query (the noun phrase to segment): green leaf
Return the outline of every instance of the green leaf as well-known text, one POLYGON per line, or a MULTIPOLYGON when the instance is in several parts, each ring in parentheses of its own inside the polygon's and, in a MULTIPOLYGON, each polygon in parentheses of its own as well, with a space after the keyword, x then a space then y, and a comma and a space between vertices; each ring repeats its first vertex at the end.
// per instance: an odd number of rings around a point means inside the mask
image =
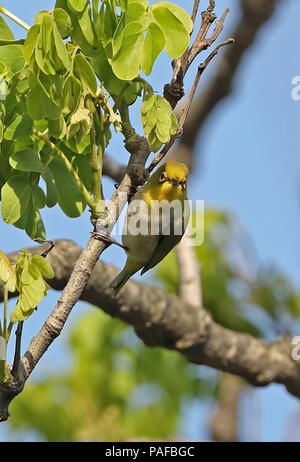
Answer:
POLYGON ((26 221, 24 229, 28 235, 31 239, 38 238, 46 239, 46 234, 42 218, 40 212, 35 208, 37 207, 35 194, 32 192, 32 196, 27 209, 26 214, 26 221))
POLYGON ((42 173, 45 167, 41 161, 38 152, 37 152, 30 148, 29 148, 13 153, 10 158, 9 162, 12 168, 23 171, 28 172, 35 172, 42 173))
POLYGON ((70 35, 71 29, 72 26, 70 17, 66 11, 64 9, 60 8, 55 8, 53 11, 53 18, 57 26, 59 32, 63 39, 65 39, 70 35))
POLYGON ((115 74, 114 74, 105 54, 103 47, 101 50, 100 48, 97 56, 92 58, 92 65, 95 72, 97 76, 108 92, 109 94, 118 96, 126 83, 122 80, 118 79, 115 74))
POLYGON ((1 16, 0 18, 0 39, 3 40, 14 40, 14 36, 11 30, 5 21, 1 16))
POLYGON ((121 47, 122 43, 125 25, 124 15, 123 14, 119 21, 116 29, 115 30, 112 40, 112 49, 113 55, 116 55, 119 51, 121 47))
POLYGON ((64 118, 62 114, 61 113, 60 118, 53 120, 49 119, 48 124, 49 134, 58 139, 63 139, 66 134, 67 127, 64 118))
POLYGON ((62 141, 67 148, 72 152, 78 154, 85 154, 83 155, 90 153, 90 137, 89 135, 85 135, 80 142, 77 142, 75 137, 72 138, 68 140, 66 138, 62 140, 62 141))
POLYGON ((152 107, 155 103, 156 99, 154 94, 147 94, 143 99, 142 106, 141 108, 142 114, 146 114, 152 107))
POLYGON ((45 54, 49 52, 51 45, 52 22, 52 20, 49 15, 44 15, 43 18, 41 25, 41 29, 42 47, 45 54))
POLYGON ((76 110, 78 106, 82 89, 81 83, 73 74, 67 77, 64 83, 62 96, 63 106, 63 113, 68 114, 76 110))
POLYGON ((51 266, 47 260, 43 257, 39 255, 36 255, 32 257, 31 262, 39 271, 41 275, 48 279, 52 279, 54 276, 54 272, 51 266))
POLYGON ((50 167, 47 167, 42 175, 42 177, 46 184, 46 203, 47 207, 51 208, 55 206, 57 203, 58 198, 57 189, 54 180, 53 176, 49 168, 50 167))
POLYGON ((55 157, 49 165, 49 169, 50 169, 54 179, 58 194, 58 202, 61 208, 68 217, 74 218, 80 216, 83 212, 86 205, 83 198, 82 194, 79 188, 75 182, 71 174, 66 168, 61 160, 55 157))
POLYGON ((33 122, 31 118, 26 114, 22 114, 24 115, 18 115, 10 124, 6 129, 4 134, 4 138, 7 140, 17 139, 19 138, 23 138, 30 135, 32 132, 32 128, 33 122))
POLYGON ((34 72, 34 67, 32 67, 36 64, 40 70, 46 74, 55 74, 55 70, 50 62, 50 67, 49 67, 48 63, 45 62, 46 54, 45 50, 43 48, 43 29, 41 26, 40 29, 35 48, 34 53, 34 59, 31 64, 31 68, 34 72))
POLYGON ((49 16, 50 12, 47 10, 42 10, 40 11, 36 14, 34 18, 34 23, 36 24, 40 24, 38 25, 42 24, 44 16, 49 16))
POLYGON ((68 4, 71 9, 75 12, 81 12, 85 9, 87 2, 87 0, 68 0, 68 4))
MULTIPOLYGON (((52 31, 54 38, 55 45, 57 54, 63 65, 66 70, 70 70, 70 62, 68 54, 66 48, 65 44, 62 39, 57 27, 55 23, 53 23, 53 27, 52 31)), ((55 52, 52 49, 52 56, 55 52)))
POLYGON ((152 131, 149 135, 148 140, 151 147, 151 149, 153 152, 157 152, 162 146, 163 143, 158 139, 155 133, 155 131, 152 131))
POLYGON ((0 61, 0 76, 2 77, 6 75, 7 73, 7 68, 4 62, 2 61, 0 61))
POLYGON ((9 71, 9 77, 10 77, 15 73, 21 69, 24 64, 23 50, 23 46, 21 45, 5 45, 0 47, 0 60, 4 62, 6 66, 9 71))
POLYGON ((190 36, 188 31, 180 20, 174 15, 170 9, 161 6, 153 9, 153 15, 155 20, 158 24, 164 33, 166 41, 166 51, 171 58, 180 58, 187 48, 190 40, 190 36))
POLYGON ((165 7, 175 15, 183 25, 188 33, 190 34, 192 32, 193 28, 193 22, 190 15, 182 8, 177 5, 173 3, 162 1, 156 3, 152 6, 152 10, 154 10, 159 7, 165 7))
POLYGON ((90 15, 90 8, 89 3, 82 13, 78 15, 78 22, 82 33, 87 42, 91 45, 93 45, 95 40, 95 35, 92 21, 90 15))
POLYGON ((82 54, 77 54, 74 59, 74 62, 76 70, 78 74, 78 76, 84 85, 89 89, 93 96, 97 95, 96 94, 97 88, 97 83, 95 74, 92 67, 82 54))
POLYGON ((23 54, 27 64, 30 64, 31 59, 33 55, 36 45, 40 30, 40 25, 35 24, 37 25, 32 26, 29 31, 25 40, 25 42, 23 46, 23 54))
POLYGON ((108 3, 106 4, 102 3, 99 14, 97 15, 95 23, 95 28, 98 39, 99 39, 105 48, 111 42, 114 35, 116 31, 118 23, 118 19, 115 13, 113 6, 108 3))
POLYGON ((117 77, 123 80, 130 80, 136 77, 139 73, 144 40, 143 31, 143 25, 139 22, 136 21, 129 24, 125 27, 123 37, 121 48, 117 55, 113 57, 110 61, 113 71, 117 77))
POLYGON ((125 19, 125 23, 128 24, 137 20, 142 20, 143 22, 147 19, 145 15, 147 6, 147 2, 144 2, 134 1, 129 3, 127 8, 126 10, 125 19))
POLYGON ((25 211, 28 205, 30 199, 31 191, 31 185, 26 177, 16 175, 9 178, 7 182, 4 185, 1 190, 2 214, 3 219, 7 224, 12 224, 19 220, 22 215, 25 211))
POLYGON ((33 119, 38 120, 47 118, 52 119, 57 119, 60 117, 61 111, 60 107, 55 104, 45 93, 39 84, 37 84, 31 89, 27 97, 27 109, 29 114, 33 119))
POLYGON ((38 186, 36 191, 35 198, 36 206, 38 209, 42 209, 45 207, 46 203, 46 196, 42 188, 38 186))
POLYGON ((163 32, 159 26, 155 23, 151 23, 148 28, 148 31, 144 43, 143 50, 143 54, 141 67, 145 74, 148 75, 151 73, 153 65, 156 59, 161 52, 164 48, 166 44, 166 40, 163 32))
POLYGON ((6 284, 8 291, 13 292, 15 291, 16 287, 16 278, 15 271, 11 263, 6 255, 0 250, 0 280, 5 284, 6 284))
POLYGON ((10 314, 10 320, 13 324, 14 323, 20 322, 25 320, 33 313, 34 309, 28 310, 26 313, 26 315, 23 311, 20 303, 18 302, 11 313, 10 314))
MULTIPOLYGON (((85 35, 87 28, 94 30, 93 29, 93 25, 90 18, 89 19, 90 24, 88 26, 86 22, 87 21, 86 16, 79 12, 72 10, 66 0, 56 0, 55 7, 64 9, 69 15, 71 19, 72 26, 71 33, 71 38, 74 45, 78 45, 84 54, 88 56, 92 56, 98 54, 98 43, 93 44, 89 43, 85 35), (81 21, 84 32, 82 29, 79 20, 83 15, 85 19, 81 21)), ((89 2, 86 2, 86 10, 90 11, 90 6, 89 2)), ((94 41, 96 42, 96 37, 94 37, 94 41)), ((88 36, 89 40, 90 38, 89 34, 88 36)))

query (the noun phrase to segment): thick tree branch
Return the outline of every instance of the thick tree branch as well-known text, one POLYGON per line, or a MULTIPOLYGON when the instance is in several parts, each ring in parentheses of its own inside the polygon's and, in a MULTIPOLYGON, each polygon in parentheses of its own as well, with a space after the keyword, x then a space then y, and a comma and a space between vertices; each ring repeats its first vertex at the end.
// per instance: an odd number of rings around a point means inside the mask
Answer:
MULTIPOLYGON (((149 346, 156 346, 176 350, 192 363, 205 365, 243 377, 255 386, 265 386, 271 383, 282 383, 292 395, 300 398, 300 364, 291 358, 291 338, 283 337, 276 342, 265 342, 246 334, 229 330, 215 323, 208 312, 202 308, 184 303, 179 297, 167 293, 161 289, 130 281, 126 285, 114 299, 108 286, 119 270, 115 266, 98 261, 84 290, 77 294, 78 298, 97 306, 110 315, 116 317, 133 326, 138 336, 149 346)), ((55 278, 49 282, 54 289, 61 290, 67 285, 74 266, 82 257, 81 249, 74 242, 62 240, 57 242, 48 258, 55 271, 55 278)), ((9 390, 11 399, 22 390, 25 381, 42 355, 44 348, 42 340, 34 340, 21 361, 19 368, 19 383, 13 383, 14 388, 9 390)), ((55 337, 60 331, 62 319, 54 315, 52 320, 51 316, 42 329, 42 339, 46 336, 55 337)), ((1 384, 0 393, 1 408, 8 403, 7 393, 2 392, 5 387, 1 384)), ((90 246, 86 251, 92 252, 90 246)), ((11 259, 17 256, 12 254, 11 259)))

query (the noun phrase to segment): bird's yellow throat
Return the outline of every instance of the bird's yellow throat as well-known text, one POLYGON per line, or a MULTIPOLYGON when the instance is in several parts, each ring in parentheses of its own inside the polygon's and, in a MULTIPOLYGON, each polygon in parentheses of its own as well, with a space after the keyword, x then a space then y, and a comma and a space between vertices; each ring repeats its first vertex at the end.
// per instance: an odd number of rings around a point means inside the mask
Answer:
POLYGON ((166 200, 170 202, 174 200, 178 200, 183 201, 186 197, 186 193, 183 189, 181 185, 176 186, 168 182, 163 183, 155 185, 148 188, 146 184, 144 198, 149 206, 153 200, 159 201, 166 200))

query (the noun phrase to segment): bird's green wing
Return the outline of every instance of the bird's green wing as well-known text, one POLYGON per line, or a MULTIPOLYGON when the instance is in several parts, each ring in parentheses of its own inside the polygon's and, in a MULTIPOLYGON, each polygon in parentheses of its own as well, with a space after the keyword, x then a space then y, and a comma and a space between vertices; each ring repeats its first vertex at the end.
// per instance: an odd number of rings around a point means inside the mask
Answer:
POLYGON ((161 236, 158 242, 158 245, 153 254, 151 259, 147 265, 145 265, 141 272, 141 274, 143 274, 150 269, 157 265, 180 241, 182 237, 182 235, 175 235, 171 236, 161 236))
POLYGON ((180 226, 182 229, 182 234, 173 234, 167 235, 163 234, 158 241, 158 244, 150 260, 144 267, 140 273, 143 274, 150 269, 156 266, 181 240, 186 228, 188 221, 190 213, 189 207, 185 207, 183 216, 179 218, 180 226))

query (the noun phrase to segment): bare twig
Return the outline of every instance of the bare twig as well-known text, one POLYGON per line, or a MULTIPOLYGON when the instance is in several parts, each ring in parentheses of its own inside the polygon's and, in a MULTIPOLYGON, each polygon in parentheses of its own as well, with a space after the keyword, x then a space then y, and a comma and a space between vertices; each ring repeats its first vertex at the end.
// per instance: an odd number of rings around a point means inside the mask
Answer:
POLYGON ((209 7, 206 9, 210 12, 212 12, 214 10, 215 6, 215 0, 209 0, 209 7))
POLYGON ((197 73, 195 78, 190 92, 186 103, 183 109, 178 123, 178 127, 176 135, 172 136, 170 140, 163 148, 155 157, 151 162, 147 169, 149 173, 157 166, 166 155, 174 144, 176 140, 182 135, 185 122, 190 110, 195 93, 201 77, 204 71, 212 59, 217 55, 219 50, 223 47, 230 44, 234 43, 234 38, 230 38, 225 41, 221 42, 198 67, 197 73))
POLYGON ((49 248, 44 251, 43 252, 41 255, 42 257, 46 258, 53 248, 54 246, 54 244, 52 240, 45 240, 41 238, 34 238, 33 240, 38 243, 41 244, 49 244, 50 246, 49 248))
POLYGON ((194 0, 193 11, 191 17, 191 18, 193 22, 194 23, 197 16, 198 11, 200 2, 200 0, 194 0))
POLYGON ((201 13, 202 19, 199 31, 191 47, 187 49, 181 58, 176 59, 172 61, 173 73, 171 83, 165 85, 164 92, 164 96, 170 103, 173 109, 184 94, 183 89, 184 82, 184 78, 191 64, 201 51, 206 50, 218 37, 222 31, 224 22, 229 10, 227 7, 220 19, 216 22, 216 26, 211 36, 207 39, 206 36, 212 24, 215 20, 216 16, 213 12, 214 6, 214 2, 210 2, 209 8, 201 13))

